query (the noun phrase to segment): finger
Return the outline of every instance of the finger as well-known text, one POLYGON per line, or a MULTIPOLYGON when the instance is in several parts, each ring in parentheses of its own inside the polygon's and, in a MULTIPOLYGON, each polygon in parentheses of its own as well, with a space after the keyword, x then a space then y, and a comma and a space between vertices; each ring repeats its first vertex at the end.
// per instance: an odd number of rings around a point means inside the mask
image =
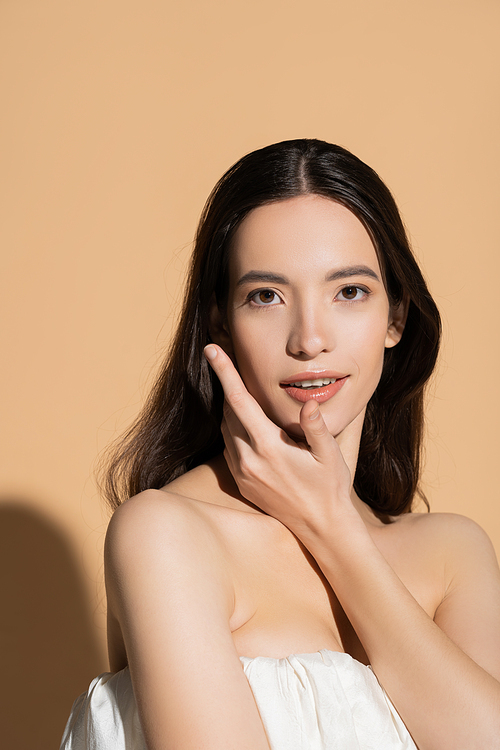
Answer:
POLYGON ((257 435, 264 429, 269 429, 270 422, 255 399, 249 393, 231 360, 219 346, 212 344, 205 347, 205 356, 219 379, 223 388, 226 400, 231 410, 236 416, 247 433, 251 438, 252 432, 257 435))
POLYGON ((245 432, 246 441, 245 438, 234 437, 230 430, 230 429, 225 418, 222 419, 221 426, 221 430, 226 450, 227 450, 233 461, 237 460, 239 452, 237 443, 241 444, 243 440, 247 445, 248 441, 248 437, 245 432))
POLYGON ((225 419, 223 419, 221 425, 221 430, 223 437, 225 447, 224 450, 224 455, 229 467, 229 465, 233 466, 236 455, 236 450, 233 439, 228 429, 225 419))
POLYGON ((248 444, 250 441, 249 435, 238 418, 225 399, 224 403, 223 416, 223 422, 228 433, 233 440, 241 440, 248 444))
POLYGON ((305 403, 300 412, 300 424, 303 431, 311 452, 318 460, 324 462, 331 458, 335 444, 335 440, 330 433, 324 420, 318 402, 311 400, 305 403))

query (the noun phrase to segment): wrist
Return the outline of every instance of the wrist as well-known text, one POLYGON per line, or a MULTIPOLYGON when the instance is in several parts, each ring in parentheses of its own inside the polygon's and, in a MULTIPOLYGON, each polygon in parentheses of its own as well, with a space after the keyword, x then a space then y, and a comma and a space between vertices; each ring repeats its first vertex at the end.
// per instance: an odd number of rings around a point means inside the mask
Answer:
POLYGON ((312 514, 302 522, 301 527, 293 532, 310 551, 314 548, 314 555, 319 554, 324 550, 329 555, 335 550, 341 551, 341 549, 352 550, 355 545, 367 540, 371 542, 366 526, 348 495, 343 502, 338 502, 335 509, 331 509, 329 513, 312 514))

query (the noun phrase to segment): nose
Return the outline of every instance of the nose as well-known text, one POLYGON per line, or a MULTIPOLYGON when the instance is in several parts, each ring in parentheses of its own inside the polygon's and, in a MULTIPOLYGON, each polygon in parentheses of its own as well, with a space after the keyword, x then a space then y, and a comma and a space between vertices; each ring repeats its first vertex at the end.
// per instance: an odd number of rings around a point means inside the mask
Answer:
POLYGON ((298 311, 291 322, 290 330, 287 343, 287 353, 291 356, 303 360, 313 359, 321 353, 331 351, 335 345, 334 338, 334 332, 332 328, 332 321, 326 311, 313 307, 308 307, 298 311))

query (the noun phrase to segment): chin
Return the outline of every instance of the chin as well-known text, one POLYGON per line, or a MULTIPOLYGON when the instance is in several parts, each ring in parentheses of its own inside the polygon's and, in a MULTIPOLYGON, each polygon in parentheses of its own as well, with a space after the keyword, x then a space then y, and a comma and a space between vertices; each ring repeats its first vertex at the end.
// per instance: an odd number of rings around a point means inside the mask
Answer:
MULTIPOLYGON (((328 430, 333 437, 336 438, 355 421, 359 418, 364 419, 366 407, 364 407, 354 414, 341 416, 338 412, 334 415, 325 413, 326 410, 322 409, 322 414, 328 430)), ((293 440, 300 442, 304 442, 305 438, 304 433, 297 418, 293 420, 289 418, 280 417, 274 413, 268 413, 267 416, 293 440)))
MULTIPOLYGON (((293 440, 299 442, 305 442, 305 437, 299 422, 291 422, 287 420, 280 420, 268 415, 271 420, 293 440)), ((335 438, 346 428, 344 427, 337 428, 329 423, 329 420, 325 420, 328 430, 335 438)))

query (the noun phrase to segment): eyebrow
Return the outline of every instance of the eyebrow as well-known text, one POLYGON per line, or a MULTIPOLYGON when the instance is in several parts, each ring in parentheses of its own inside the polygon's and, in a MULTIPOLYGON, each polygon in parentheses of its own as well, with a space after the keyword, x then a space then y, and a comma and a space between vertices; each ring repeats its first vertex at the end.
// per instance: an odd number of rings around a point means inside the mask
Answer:
POLYGON ((375 280, 380 282, 379 276, 370 267, 362 265, 357 266, 346 267, 333 272, 327 275, 326 280, 331 281, 354 276, 364 276, 375 279, 375 280))
MULTIPOLYGON (((370 267, 363 265, 359 265, 341 268, 326 275, 325 279, 327 282, 355 276, 363 276, 375 279, 376 281, 380 282, 380 277, 370 267)), ((237 287, 250 282, 259 282, 289 285, 289 280, 284 276, 268 272, 252 270, 243 275, 237 282, 237 287)))

